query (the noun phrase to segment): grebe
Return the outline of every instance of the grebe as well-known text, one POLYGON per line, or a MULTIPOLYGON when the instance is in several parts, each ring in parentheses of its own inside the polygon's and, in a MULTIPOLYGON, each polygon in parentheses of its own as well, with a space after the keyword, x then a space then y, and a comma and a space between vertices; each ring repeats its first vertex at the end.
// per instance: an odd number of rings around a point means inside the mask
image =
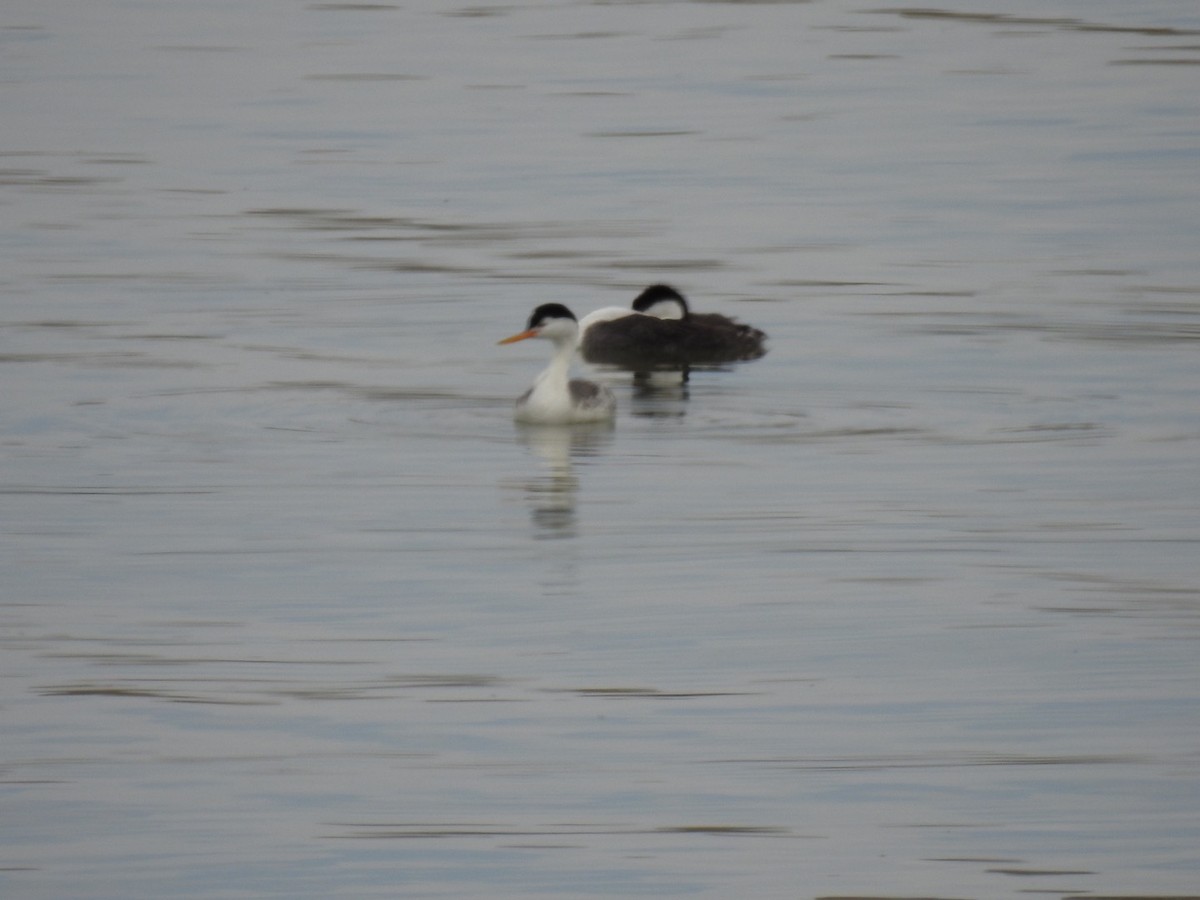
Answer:
POLYGON ((538 306, 531 315, 526 329, 498 342, 507 344, 531 338, 542 338, 555 342, 555 352, 550 364, 535 380, 533 386, 516 401, 514 416, 520 422, 538 424, 569 424, 604 421, 613 418, 617 400, 608 388, 591 381, 569 378, 569 370, 578 337, 578 322, 570 310, 561 304, 553 303, 538 306))
POLYGON ((636 371, 685 368, 692 365, 709 365, 757 359, 767 353, 764 344, 766 336, 762 331, 719 314, 692 313, 683 295, 668 285, 657 284, 649 287, 634 300, 631 308, 607 307, 588 314, 580 324, 580 348, 583 358, 589 362, 613 365, 636 371))

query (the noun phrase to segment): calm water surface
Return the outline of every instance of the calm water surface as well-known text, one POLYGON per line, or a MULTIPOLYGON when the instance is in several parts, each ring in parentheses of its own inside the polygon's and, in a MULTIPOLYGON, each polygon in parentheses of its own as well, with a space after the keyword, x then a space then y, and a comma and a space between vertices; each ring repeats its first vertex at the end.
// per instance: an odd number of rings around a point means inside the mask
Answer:
POLYGON ((923 8, 851 2, 466 4, 12 0, 0 12, 0 248, 0 369, 4 376, 0 623, 0 893, 16 898, 415 897, 1200 897, 1200 13, 1192 2, 963 3, 923 8), (544 363, 544 346, 495 347, 540 302, 563 301, 580 313, 629 300, 651 281, 676 283, 699 308, 737 315, 771 334, 767 358, 663 388, 601 370, 621 403, 613 429, 516 429, 510 404, 544 363))

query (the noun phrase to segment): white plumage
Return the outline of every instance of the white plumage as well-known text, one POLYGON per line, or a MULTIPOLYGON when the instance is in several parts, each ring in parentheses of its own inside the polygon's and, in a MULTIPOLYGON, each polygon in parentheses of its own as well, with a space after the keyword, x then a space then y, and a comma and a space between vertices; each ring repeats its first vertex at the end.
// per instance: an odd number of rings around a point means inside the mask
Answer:
POLYGON ((514 418, 523 423, 557 425, 607 421, 615 415, 616 399, 607 387, 588 380, 570 378, 570 366, 578 339, 579 325, 573 313, 562 304, 545 304, 536 308, 530 318, 526 329, 499 342, 505 344, 532 338, 548 339, 554 343, 554 354, 548 367, 537 376, 532 387, 516 400, 514 418))

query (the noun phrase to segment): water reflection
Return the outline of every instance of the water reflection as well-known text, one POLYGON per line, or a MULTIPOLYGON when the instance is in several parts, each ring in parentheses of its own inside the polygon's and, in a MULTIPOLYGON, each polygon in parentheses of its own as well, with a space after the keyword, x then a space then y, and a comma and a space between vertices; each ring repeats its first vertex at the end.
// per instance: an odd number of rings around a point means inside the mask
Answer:
POLYGON ((645 418, 681 418, 687 414, 686 404, 689 398, 689 384, 690 370, 686 367, 680 370, 634 373, 631 398, 632 415, 645 418))
POLYGON ((0 611, 9 834, 0 857, 0 896, 193 897, 249 893, 310 897, 473 896, 1136 897, 1191 896, 1197 881, 1197 785, 1196 373, 1200 288, 1196 249, 1196 4, 970 4, 866 10, 845 3, 606 3, 482 6, 314 1, 287 18, 258 3, 217 15, 200 4, 159 4, 149 32, 141 4, 102 2, 81 19, 62 4, 10 4, 0 13, 4 82, 20 94, 5 122, 21 142, 0 153, 5 265, 3 596, 0 611), (767 366, 601 375, 620 395, 619 427, 512 428, 510 364, 481 352, 511 311, 554 299, 589 309, 662 278, 704 286, 704 308, 744 309, 775 337, 767 366))
POLYGON ((579 489, 579 480, 574 471, 573 459, 596 455, 613 441, 614 427, 611 421, 570 426, 518 425, 518 439, 545 462, 546 473, 525 481, 522 486, 529 508, 535 537, 541 539, 573 538, 577 536, 576 499, 579 489))
POLYGON ((964 23, 1065 31, 1146 35, 1158 37, 1165 36, 1189 36, 1197 34, 1197 30, 1163 26, 1123 25, 1089 21, 1073 17, 1056 17, 1022 16, 1005 13, 965 12, 918 7, 914 8, 880 9, 874 10, 876 14, 894 15, 906 19, 943 20, 964 23))

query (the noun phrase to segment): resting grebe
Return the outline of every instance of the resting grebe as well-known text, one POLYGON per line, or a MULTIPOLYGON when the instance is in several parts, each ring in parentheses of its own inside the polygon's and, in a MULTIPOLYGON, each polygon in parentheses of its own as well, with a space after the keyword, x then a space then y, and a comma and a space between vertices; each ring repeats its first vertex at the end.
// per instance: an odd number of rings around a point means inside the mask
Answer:
POLYGON ((757 359, 767 353, 764 344, 766 336, 762 331, 716 313, 700 314, 691 312, 684 297, 668 285, 657 284, 649 287, 634 300, 631 308, 607 307, 587 315, 580 325, 580 348, 583 358, 589 362, 613 365, 636 371, 727 363, 757 359))
POLYGON ((554 341, 555 349, 550 365, 538 375, 532 387, 516 401, 514 416, 518 421, 536 424, 568 424, 603 421, 615 416, 616 399, 608 388, 591 381, 569 378, 569 370, 578 337, 578 323, 574 315, 563 305, 554 303, 539 306, 533 311, 526 329, 499 342, 507 344, 531 338, 542 338, 554 341))

